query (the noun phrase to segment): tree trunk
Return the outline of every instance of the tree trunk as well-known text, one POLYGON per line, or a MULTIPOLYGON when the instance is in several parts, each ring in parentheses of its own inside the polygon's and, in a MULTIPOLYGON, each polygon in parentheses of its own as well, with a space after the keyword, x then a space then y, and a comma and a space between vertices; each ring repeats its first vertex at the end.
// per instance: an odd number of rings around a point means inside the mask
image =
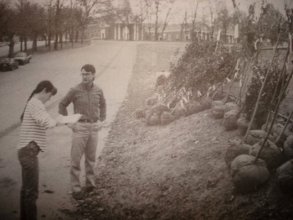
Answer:
POLYGON ((78 42, 79 35, 79 31, 76 31, 75 36, 75 42, 78 42))
POLYGON ((155 41, 158 41, 158 20, 159 6, 159 1, 157 1, 155 2, 156 6, 156 10, 155 14, 156 12, 155 16, 156 14, 155 27, 155 41))
POLYGON ((84 36, 85 30, 83 26, 81 36, 81 44, 83 44, 84 40, 84 36))
POLYGON ((151 31, 151 27, 149 25, 148 27, 148 40, 152 40, 151 31))
POLYGON ((70 33, 70 39, 71 45, 73 48, 74 44, 74 32, 73 28, 71 28, 70 33))
POLYGON ((33 38, 33 42, 32 49, 33 51, 37 51, 37 42, 38 34, 35 33, 33 38))
POLYGON ((27 37, 25 35, 24 40, 24 51, 27 51, 27 37))
POLYGON ((11 58, 13 57, 14 53, 14 45, 15 43, 13 38, 14 36, 14 34, 10 34, 9 37, 9 50, 8 57, 11 58))
POLYGON ((20 36, 20 51, 23 51, 23 38, 24 37, 20 36))
POLYGON ((61 11, 60 4, 60 0, 57 0, 56 3, 55 8, 56 6, 56 10, 54 22, 55 38, 54 46, 54 50, 58 50, 58 34, 60 33, 58 33, 60 29, 59 27, 60 27, 59 21, 60 19, 60 9, 61 11))
POLYGON ((58 50, 58 33, 55 33, 55 37, 54 46, 54 50, 58 50))
POLYGON ((211 28, 211 33, 210 40, 213 41, 214 39, 214 25, 212 25, 211 28))
POLYGON ((49 32, 48 35, 48 47, 50 51, 51 49, 51 32, 49 32))
POLYGON ((63 47, 63 35, 61 32, 59 35, 59 41, 61 50, 63 47))
POLYGON ((197 37, 195 35, 196 26, 195 28, 196 18, 197 17, 198 3, 200 2, 196 1, 196 5, 195 10, 193 14, 192 22, 191 33, 191 39, 192 41, 196 40, 197 37))
MULTIPOLYGON (((166 15, 163 26, 161 33, 161 38, 163 39, 164 34, 165 30, 168 25, 168 19, 172 8, 169 8, 166 15)), ((181 38, 182 40, 182 37, 181 38)))

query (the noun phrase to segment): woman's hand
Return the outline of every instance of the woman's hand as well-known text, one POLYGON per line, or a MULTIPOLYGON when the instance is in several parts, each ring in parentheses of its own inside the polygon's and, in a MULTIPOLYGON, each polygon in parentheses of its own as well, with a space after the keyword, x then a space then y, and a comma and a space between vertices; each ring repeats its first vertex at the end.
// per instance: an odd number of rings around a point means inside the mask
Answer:
POLYGON ((65 125, 67 125, 67 127, 69 127, 70 129, 74 129, 73 128, 75 124, 76 123, 69 123, 65 125))

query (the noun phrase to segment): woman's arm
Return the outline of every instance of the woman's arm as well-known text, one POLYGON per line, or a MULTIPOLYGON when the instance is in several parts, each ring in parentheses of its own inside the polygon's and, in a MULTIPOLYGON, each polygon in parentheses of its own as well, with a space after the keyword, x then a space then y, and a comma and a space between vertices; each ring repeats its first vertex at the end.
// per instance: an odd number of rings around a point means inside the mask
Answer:
POLYGON ((35 103, 31 103, 30 107, 29 111, 30 110, 31 117, 34 119, 37 124, 45 128, 46 129, 54 127, 58 124, 57 123, 49 114, 45 108, 45 107, 41 102, 39 103, 33 102, 35 103))

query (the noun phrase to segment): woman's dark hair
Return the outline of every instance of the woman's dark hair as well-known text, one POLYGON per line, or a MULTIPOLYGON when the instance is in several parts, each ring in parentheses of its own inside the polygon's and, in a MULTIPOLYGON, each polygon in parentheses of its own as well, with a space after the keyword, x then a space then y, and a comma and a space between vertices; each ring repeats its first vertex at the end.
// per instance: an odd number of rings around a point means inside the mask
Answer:
MULTIPOLYGON (((34 94, 37 94, 41 92, 45 89, 46 93, 50 93, 49 92, 53 95, 55 95, 57 92, 57 90, 51 82, 47 80, 45 80, 40 82, 39 82, 35 89, 33 90, 26 103, 28 103, 31 98, 32 98, 34 94)), ((26 106, 25 107, 22 113, 20 118, 22 122, 24 114, 24 113, 26 106)))
POLYGON ((94 74, 96 71, 94 66, 90 64, 86 64, 82 66, 81 71, 83 68, 86 72, 90 72, 94 74))

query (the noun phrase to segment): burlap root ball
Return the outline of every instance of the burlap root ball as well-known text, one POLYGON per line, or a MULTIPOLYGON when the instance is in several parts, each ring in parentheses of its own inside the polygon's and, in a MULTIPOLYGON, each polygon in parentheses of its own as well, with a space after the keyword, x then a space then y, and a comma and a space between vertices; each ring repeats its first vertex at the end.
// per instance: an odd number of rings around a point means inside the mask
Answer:
POLYGON ((153 114, 154 113, 161 115, 164 111, 170 111, 170 110, 166 105, 162 104, 158 103, 160 104, 157 104, 150 108, 150 112, 153 114))
POLYGON ((166 105, 162 104, 156 104, 156 105, 148 109, 148 111, 146 119, 147 125, 157 125, 161 124, 161 120, 160 118, 162 113, 166 111, 167 111, 168 113, 169 109, 166 105))
POLYGON ((177 119, 186 115, 186 108, 182 106, 181 106, 178 102, 174 108, 173 108, 171 112, 172 114, 175 118, 176 119, 177 119))
POLYGON ((211 111, 211 116, 216 119, 220 119, 224 117, 225 110, 225 106, 224 105, 220 105, 218 106, 214 106, 211 111))
POLYGON ((137 109, 134 113, 134 117, 137 119, 145 118, 146 116, 146 114, 145 110, 141 109, 137 109))
POLYGON ((240 144, 236 145, 232 145, 227 148, 225 155, 225 161, 228 167, 230 167, 232 161, 238 156, 244 154, 249 154, 250 148, 252 146, 245 144, 240 144))
POLYGON ((212 96, 213 100, 223 100, 221 99, 225 98, 226 94, 222 91, 220 90, 218 90, 214 92, 212 96))
POLYGON ((293 196, 293 192, 292 188, 293 184, 293 160, 290 160, 280 166, 277 170, 276 173, 276 177, 278 186, 283 193, 287 195, 293 196))
POLYGON ((158 102, 159 101, 157 96, 153 95, 155 96, 152 96, 146 99, 145 104, 148 108, 149 107, 156 105, 158 102))
POLYGON ((163 75, 159 75, 156 80, 156 84, 155 87, 157 88, 159 86, 164 85, 167 81, 167 77, 166 76, 162 74, 163 75))
POLYGON ((150 114, 147 118, 146 121, 147 125, 153 126, 154 125, 159 125, 160 123, 160 115, 156 113, 152 113, 154 114, 150 114))
POLYGON ((289 135, 291 136, 288 136, 283 146, 284 151, 283 152, 283 153, 287 160, 288 159, 292 159, 293 157, 293 135, 289 135))
POLYGON ((224 114, 223 125, 224 126, 226 131, 228 131, 232 130, 237 129, 237 120, 239 115, 239 111, 237 110, 231 110, 229 111, 224 114))
POLYGON ((174 121, 175 119, 175 118, 170 112, 166 112, 166 111, 162 113, 160 117, 160 121, 161 125, 166 125, 174 121))
POLYGON ((202 109, 202 110, 206 110, 211 108, 212 106, 212 99, 208 97, 205 97, 201 99, 200 102, 202 109))
POLYGON ((224 101, 218 100, 214 101, 212 101, 212 107, 219 106, 223 106, 224 105, 224 101))
MULTIPOLYGON (((259 157, 265 161, 267 165, 267 166, 270 170, 273 169, 277 168, 282 162, 283 159, 281 151, 272 141, 268 140, 267 141, 260 154, 259 157)), ((261 142, 254 144, 250 149, 250 150, 249 154, 255 156, 257 155, 259 150, 260 150, 262 142, 261 142)))
POLYGON ((284 125, 280 124, 281 123, 277 123, 273 125, 272 132, 274 139, 276 142, 277 146, 282 147, 283 147, 284 144, 288 136, 292 134, 289 127, 288 126, 284 129, 284 125), (284 131, 283 133, 282 134, 283 129, 284 131))
POLYGON ((225 113, 230 111, 233 110, 238 110, 239 112, 239 108, 237 104, 233 102, 228 102, 224 104, 225 108, 225 113))
POLYGON ((245 193, 252 192, 256 190, 269 179, 270 175, 270 174, 266 166, 266 164, 263 160, 259 159, 256 162, 254 156, 248 155, 243 154, 238 156, 232 161, 231 166, 231 171, 232 181, 237 191, 241 193, 245 193))
POLYGON ((240 134, 241 135, 245 135, 247 131, 249 125, 249 121, 244 117, 246 116, 241 115, 237 120, 237 127, 240 134))
POLYGON ((247 137, 245 141, 247 144, 252 145, 256 144, 257 143, 265 138, 267 134, 267 132, 263 130, 250 130, 248 133, 247 137))
POLYGON ((186 104, 186 116, 194 114, 199 112, 203 110, 203 109, 200 103, 196 101, 190 101, 190 102, 186 104))

